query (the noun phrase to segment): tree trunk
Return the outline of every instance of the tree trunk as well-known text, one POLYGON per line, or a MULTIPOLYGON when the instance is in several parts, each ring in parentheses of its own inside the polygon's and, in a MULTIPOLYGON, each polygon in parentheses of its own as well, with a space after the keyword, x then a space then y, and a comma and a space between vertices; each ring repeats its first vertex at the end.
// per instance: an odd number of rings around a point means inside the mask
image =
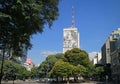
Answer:
POLYGON ((67 79, 67 84, 69 84, 69 76, 67 79))
POLYGON ((3 53, 1 66, 0 79, 0 84, 1 84, 2 79, 3 75, 3 71, 4 59, 4 54, 5 52, 3 48, 3 53))

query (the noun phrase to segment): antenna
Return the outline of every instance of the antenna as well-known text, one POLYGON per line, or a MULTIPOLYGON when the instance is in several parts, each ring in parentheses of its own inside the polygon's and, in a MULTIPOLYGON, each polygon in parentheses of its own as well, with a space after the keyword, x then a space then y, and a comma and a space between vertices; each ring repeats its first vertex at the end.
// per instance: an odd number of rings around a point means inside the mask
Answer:
POLYGON ((74 7, 72 5, 72 28, 76 27, 75 26, 74 15, 74 7))

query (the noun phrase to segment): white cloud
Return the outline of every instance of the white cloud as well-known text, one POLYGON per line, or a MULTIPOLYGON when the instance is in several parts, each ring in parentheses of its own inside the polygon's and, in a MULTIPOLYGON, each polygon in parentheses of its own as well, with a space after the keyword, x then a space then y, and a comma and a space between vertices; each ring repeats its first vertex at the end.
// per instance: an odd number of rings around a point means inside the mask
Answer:
MULTIPOLYGON (((46 56, 59 53, 61 52, 55 51, 42 51, 40 54, 43 56, 48 57, 46 56)), ((93 51, 95 52, 90 52, 89 55, 90 60, 91 60, 95 57, 98 52, 97 52, 93 51)))
POLYGON ((61 52, 55 51, 42 51, 40 54, 43 56, 47 57, 48 55, 60 53, 61 52))
POLYGON ((88 54, 90 55, 89 56, 90 60, 91 60, 95 57, 98 52, 92 52, 88 54))

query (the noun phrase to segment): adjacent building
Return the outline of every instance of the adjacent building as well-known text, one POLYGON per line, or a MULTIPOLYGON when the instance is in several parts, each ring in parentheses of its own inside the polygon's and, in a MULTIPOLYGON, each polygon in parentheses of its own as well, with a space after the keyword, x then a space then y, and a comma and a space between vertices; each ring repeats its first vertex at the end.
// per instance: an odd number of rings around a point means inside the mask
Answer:
POLYGON ((31 69, 35 66, 31 60, 30 58, 27 58, 25 63, 22 65, 27 69, 25 70, 31 71, 31 69))
POLYGON ((102 60, 101 60, 103 65, 107 64, 111 64, 111 59, 110 55, 115 49, 115 43, 118 38, 119 38, 120 32, 120 28, 118 28, 118 29, 113 31, 110 35, 106 41, 103 45, 101 49, 102 55, 102 60))
POLYGON ((101 63, 105 66, 108 64, 112 65, 111 66, 111 72, 112 78, 115 84, 116 84, 120 83, 120 28, 118 28, 118 29, 113 31, 110 35, 107 40, 104 44, 101 49, 102 53, 102 62, 101 63))
POLYGON ((112 76, 113 80, 117 83, 116 84, 120 83, 120 34, 118 40, 116 40, 115 45, 115 49, 111 54, 111 62, 112 76))
POLYGON ((101 60, 102 56, 101 57, 101 52, 98 52, 94 58, 93 59, 93 64, 101 64, 101 60))

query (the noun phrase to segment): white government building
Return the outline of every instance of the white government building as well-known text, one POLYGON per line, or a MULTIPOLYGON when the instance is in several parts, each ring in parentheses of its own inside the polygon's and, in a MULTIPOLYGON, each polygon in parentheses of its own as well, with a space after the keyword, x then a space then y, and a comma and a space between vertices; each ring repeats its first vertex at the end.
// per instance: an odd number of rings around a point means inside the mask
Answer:
POLYGON ((63 53, 64 53, 68 50, 70 50, 74 48, 80 48, 79 41, 79 34, 78 30, 75 26, 74 21, 74 10, 72 6, 72 26, 68 28, 64 28, 63 31, 63 53))
POLYGON ((77 29, 78 28, 69 27, 71 28, 67 28, 63 29, 63 53, 64 53, 68 50, 70 50, 74 48, 79 48, 79 33, 77 29))

